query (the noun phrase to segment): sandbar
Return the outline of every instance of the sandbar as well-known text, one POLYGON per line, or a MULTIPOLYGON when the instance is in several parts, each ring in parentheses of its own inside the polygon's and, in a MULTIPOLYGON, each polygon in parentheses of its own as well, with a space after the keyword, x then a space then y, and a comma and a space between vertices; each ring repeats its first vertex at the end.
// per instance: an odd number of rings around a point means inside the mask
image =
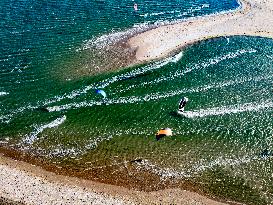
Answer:
MULTIPOLYGON (((132 190, 122 187, 100 183, 69 176, 58 175, 54 173, 46 171, 40 167, 25 162, 13 160, 0 154, 0 197, 9 201, 20 202, 24 204, 172 204, 203 204, 218 205, 225 204, 196 193, 179 189, 168 189, 151 192, 147 192, 132 190)), ((131 48, 136 48, 136 56, 137 63, 158 59, 168 55, 188 45, 198 41, 215 37, 241 35, 257 36, 273 38, 273 1, 255 0, 242 0, 242 8, 235 11, 214 15, 210 15, 187 20, 177 24, 169 25, 156 28, 137 35, 127 40, 131 48)))
POLYGON ((153 60, 159 59, 171 54, 175 51, 180 50, 184 47, 199 41, 211 38, 227 36, 245 35, 246 36, 258 36, 262 37, 273 38, 273 1, 259 0, 241 0, 241 8, 233 11, 193 18, 191 18, 180 23, 162 26, 139 34, 131 38, 127 41, 131 48, 136 48, 136 64, 153 60))

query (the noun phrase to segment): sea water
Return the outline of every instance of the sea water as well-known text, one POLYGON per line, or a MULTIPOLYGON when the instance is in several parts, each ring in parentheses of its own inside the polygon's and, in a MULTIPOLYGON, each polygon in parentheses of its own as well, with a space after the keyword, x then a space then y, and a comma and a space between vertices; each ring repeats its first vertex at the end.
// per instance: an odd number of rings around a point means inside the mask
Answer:
POLYGON ((110 165, 115 163, 137 159, 143 159, 137 166, 161 176, 162 180, 169 177, 180 178, 197 178, 205 173, 221 169, 228 172, 232 176, 241 178, 261 194, 272 199, 272 157, 260 154, 266 150, 273 151, 272 91, 273 73, 273 43, 271 39, 248 37, 224 37, 200 42, 161 60, 112 72, 103 72, 96 75, 88 74, 86 61, 100 62, 99 59, 88 53, 95 47, 99 53, 104 47, 125 37, 164 24, 168 24, 198 16, 230 11, 240 7, 239 3, 231 0, 165 1, 144 0, 134 1, 97 0, 93 1, 32 1, 28 0, 14 1, 0 1, 1 18, 0 77, 0 142, 20 150, 27 151, 46 157, 52 161, 70 158, 79 161, 84 155, 89 167, 97 165, 99 160, 110 165), (173 130, 174 136, 156 141, 154 134, 158 129, 168 127, 173 130), (177 114, 178 102, 184 96, 188 97, 189 101, 182 116, 177 114), (102 89, 108 94, 106 98, 96 93, 95 89, 102 89), (133 8, 134 3, 139 4, 137 13, 133 8))

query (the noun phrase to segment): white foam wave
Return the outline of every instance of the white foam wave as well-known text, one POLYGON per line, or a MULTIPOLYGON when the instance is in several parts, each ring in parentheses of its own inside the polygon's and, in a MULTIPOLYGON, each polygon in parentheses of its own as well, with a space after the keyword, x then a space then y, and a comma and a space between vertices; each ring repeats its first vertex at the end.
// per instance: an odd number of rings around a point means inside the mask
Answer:
MULTIPOLYGON (((233 53, 231 52, 223 56, 218 58, 210 59, 209 64, 209 65, 213 65, 218 63, 222 61, 227 59, 231 59, 239 56, 246 53, 254 53, 258 51, 254 49, 247 49, 249 50, 243 49, 241 50, 239 50, 233 53)), ((200 65, 203 67, 207 66, 205 63, 204 65, 200 65)))
POLYGON ((103 88, 104 88, 115 82, 133 77, 137 76, 138 75, 146 73, 146 72, 158 69, 170 63, 175 63, 181 59, 183 55, 183 52, 181 52, 175 55, 151 64, 137 69, 120 75, 118 75, 100 82, 101 85, 98 87, 103 88))
POLYGON ((166 14, 168 12, 152 12, 154 13, 149 13, 141 14, 139 15, 145 18, 149 17, 150 15, 150 17, 153 16, 157 16, 166 14))
POLYGON ((180 178, 189 178, 199 174, 207 170, 211 170, 215 167, 219 167, 219 166, 223 167, 238 166, 242 164, 246 164, 251 162, 252 161, 257 159, 257 157, 253 156, 248 156, 246 155, 239 158, 234 156, 234 158, 225 158, 221 156, 212 161, 202 160, 195 162, 189 163, 194 165, 187 168, 183 168, 185 164, 181 164, 180 168, 163 168, 153 163, 152 163, 148 160, 142 160, 141 162, 135 163, 138 165, 138 169, 144 169, 152 172, 160 176, 163 180, 167 178, 173 177, 180 178))
POLYGON ((230 52, 224 55, 209 59, 210 60, 200 63, 198 63, 188 67, 186 67, 186 69, 181 71, 181 70, 176 71, 175 73, 171 73, 168 77, 163 77, 155 80, 156 83, 168 80, 172 80, 176 77, 182 76, 194 70, 198 70, 206 68, 212 65, 215 65, 225 60, 232 59, 236 58, 244 54, 249 53, 254 53, 258 51, 254 49, 248 49, 250 50, 241 49, 243 50, 238 50, 235 52, 230 52))
MULTIPOLYGON (((152 81, 144 82, 137 85, 132 85, 120 91, 121 92, 127 91, 131 89, 133 89, 137 87, 141 87, 154 84, 160 83, 160 82, 173 80, 178 77, 184 76, 186 74, 191 72, 195 70, 198 70, 206 68, 212 65, 215 65, 225 60, 232 59, 236 58, 244 54, 249 53, 254 53, 258 51, 254 49, 247 49, 249 50, 243 49, 242 50, 238 50, 235 52, 230 52, 224 55, 215 57, 216 58, 212 58, 204 62, 194 64, 185 68, 184 70, 178 70, 174 72, 171 72, 169 75, 158 78, 152 81)), ((173 59, 176 59, 176 62, 180 60, 181 59, 183 54, 181 53, 177 54, 173 59)))
POLYGON ((211 6, 208 4, 203 4, 200 6, 193 6, 189 8, 185 11, 183 12, 179 10, 164 11, 160 12, 156 12, 140 14, 140 16, 144 17, 145 18, 157 16, 159 16, 171 14, 172 16, 172 18, 180 18, 180 17, 192 15, 193 13, 197 11, 201 11, 204 8, 208 8, 211 6))
POLYGON ((208 4, 202 4, 204 5, 193 7, 191 7, 184 12, 183 12, 181 16, 181 13, 178 17, 190 15, 192 15, 195 13, 193 12, 200 11, 204 8, 209 8, 210 5, 208 4))
POLYGON ((141 169, 143 169, 149 171, 158 175, 162 178, 160 179, 163 180, 170 177, 183 177, 188 178, 192 176, 191 174, 186 172, 183 170, 177 170, 173 168, 163 168, 153 163, 148 160, 145 159, 140 162, 135 163, 139 166, 136 168, 141 169))
POLYGON ((39 107, 30 106, 32 105, 26 105, 28 106, 24 106, 19 108, 15 110, 13 110, 8 114, 0 116, 0 122, 5 123, 9 123, 10 121, 16 114, 24 112, 26 110, 31 109, 35 109, 39 107))
POLYGON ((71 103, 63 105, 57 106, 48 107, 46 108, 49 112, 60 111, 64 110, 75 109, 83 107, 91 107, 95 105, 101 105, 105 102, 101 101, 83 101, 85 102, 75 103, 71 103))
POLYGON ((248 103, 231 106, 225 106, 212 108, 206 109, 202 109, 194 111, 187 111, 180 113, 182 115, 189 118, 203 117, 220 115, 233 114, 244 112, 252 112, 262 110, 273 107, 273 102, 263 102, 259 103, 248 103))
POLYGON ((170 62, 176 63, 180 60, 181 60, 183 56, 183 52, 181 50, 181 52, 177 54, 172 57, 171 56, 171 61, 170 62))
POLYGON ((190 93, 203 92, 212 89, 216 89, 230 86, 238 84, 240 84, 248 82, 256 82, 273 78, 273 76, 259 76, 261 77, 249 78, 245 78, 233 80, 216 83, 205 85, 200 86, 191 88, 187 88, 174 91, 167 93, 165 93, 166 97, 170 97, 184 93, 190 93))
POLYGON ((54 149, 49 152, 51 153, 45 154, 45 155, 49 157, 75 157, 81 154, 82 152, 83 151, 73 147, 71 148, 64 148, 64 146, 62 145, 56 145, 54 149))
POLYGON ((268 55, 266 55, 269 59, 273 59, 273 54, 272 56, 268 55))
POLYGON ((62 95, 58 95, 51 98, 45 100, 41 102, 39 100, 35 106, 30 105, 24 106, 14 110, 10 111, 10 113, 5 115, 0 116, 0 122, 7 123, 11 122, 10 121, 14 116, 15 115, 23 112, 27 110, 31 110, 46 106, 53 103, 59 102, 65 99, 72 99, 83 94, 86 94, 89 90, 96 89, 97 86, 98 88, 98 85, 93 84, 86 86, 85 86, 82 88, 74 90, 69 93, 64 94, 62 95))
POLYGON ((85 86, 82 88, 74 90, 69 93, 62 95, 56 96, 47 100, 42 103, 43 107, 44 106, 48 105, 52 103, 59 102, 65 99, 72 99, 83 94, 86 94, 89 90, 96 89, 97 86, 94 84, 90 84, 92 85, 85 86))
POLYGON ((120 31, 120 32, 113 31, 112 33, 103 35, 97 38, 92 39, 84 43, 83 47, 76 50, 79 51, 94 48, 92 47, 99 48, 103 48, 109 45, 111 45, 119 42, 128 38, 129 37, 134 35, 135 34, 140 33, 149 29, 156 26, 151 25, 148 23, 145 23, 141 24, 136 24, 131 28, 124 31, 120 31))
POLYGON ((227 44, 229 44, 230 40, 230 39, 231 38, 227 37, 226 36, 227 44))
POLYGON ((169 63, 175 63, 181 59, 183 55, 183 52, 181 52, 176 55, 173 56, 157 62, 150 65, 139 68, 130 72, 109 78, 97 83, 86 86, 82 88, 78 89, 66 94, 56 96, 45 101, 41 103, 40 102, 41 106, 46 106, 53 103, 63 101, 61 100, 68 99, 72 99, 83 94, 86 94, 89 90, 93 90, 99 88, 104 88, 115 82, 129 78, 142 74, 146 72, 160 68, 165 65, 169 63))
POLYGON ((220 157, 212 161, 207 162, 205 163, 202 161, 198 162, 193 166, 192 171, 192 172, 196 174, 212 168, 222 166, 220 167, 237 166, 241 164, 245 164, 249 163, 254 160, 258 158, 255 156, 249 157, 251 156, 243 156, 239 158, 226 158, 220 157))
POLYGON ((43 132, 44 129, 56 127, 63 123, 66 119, 66 116, 65 115, 61 117, 56 119, 53 121, 47 124, 39 126, 40 127, 35 128, 35 131, 33 132, 24 139, 23 138, 23 143, 29 144, 33 144, 33 142, 37 140, 38 136, 39 133, 43 132))
POLYGON ((6 124, 10 122, 10 121, 13 116, 12 114, 7 114, 9 115, 1 115, 0 118, 0 122, 2 123, 6 123, 6 124))
MULTIPOLYGON (((187 93, 200 92, 206 91, 210 89, 215 89, 229 86, 246 82, 257 82, 262 80, 271 79, 273 76, 260 76, 262 77, 249 78, 245 78, 238 80, 232 81, 226 81, 218 83, 206 85, 199 86, 194 88, 189 88, 181 89, 163 93, 153 93, 142 96, 133 96, 117 98, 113 99, 109 99, 101 101, 85 101, 78 103, 72 103, 63 105, 48 107, 46 108, 50 111, 48 112, 60 111, 64 110, 75 109, 83 107, 91 107, 95 105, 102 105, 121 104, 125 104, 129 103, 130 104, 140 102, 148 102, 152 100, 157 100, 171 97, 187 93)), ((191 114, 187 117, 194 116, 192 112, 191 114)))
POLYGON ((163 94, 156 93, 150 94, 143 96, 136 96, 124 97, 113 99, 108 99, 104 101, 85 101, 78 103, 73 103, 57 106, 47 107, 47 110, 50 112, 66 110, 73 109, 77 109, 83 107, 91 107, 95 105, 103 105, 122 104, 132 104, 134 103, 147 101, 156 100, 163 98, 165 98, 183 93, 183 91, 176 91, 178 92, 162 93, 163 94))
POLYGON ((97 147, 99 143, 103 142, 101 141, 109 140, 115 136, 112 134, 107 133, 107 134, 102 135, 100 136, 96 136, 96 138, 94 139, 92 139, 86 142, 84 147, 79 147, 65 148, 62 144, 58 145, 52 150, 50 150, 48 154, 46 154, 47 156, 54 157, 74 157, 85 154, 89 150, 93 149, 97 147))
POLYGON ((126 130, 116 130, 109 132, 101 133, 101 135, 96 135, 96 137, 87 141, 83 143, 84 145, 82 146, 77 144, 73 147, 65 147, 61 144, 54 145, 53 149, 49 150, 36 150, 40 153, 38 154, 49 157, 76 157, 85 154, 90 150, 95 149, 102 141, 106 141, 111 139, 117 136, 128 135, 132 136, 133 135, 146 135, 151 132, 146 132, 142 130, 140 131, 136 129, 128 129, 126 130))
MULTIPOLYGON (((95 84, 92 84, 84 87, 63 95, 56 96, 47 100, 43 102, 38 102, 39 106, 30 106, 22 107, 18 109, 13 111, 7 115, 0 116, 0 121, 5 123, 9 123, 13 116, 26 110, 31 109, 35 109, 42 106, 46 106, 53 103, 62 101, 64 99, 72 99, 83 94, 85 94, 90 90, 100 88, 104 88, 115 82, 137 76, 146 72, 158 69, 170 63, 175 63, 179 61, 183 55, 183 51, 173 56, 157 62, 137 69, 130 72, 112 77, 95 84)), ((213 58, 208 60, 208 61, 193 65, 188 67, 184 70, 180 70, 170 74, 169 76, 164 76, 160 78, 156 79, 152 81, 142 83, 139 85, 132 85, 118 92, 123 92, 139 86, 144 86, 158 83, 163 81, 172 80, 177 77, 182 76, 192 71, 208 67, 211 65, 214 65, 224 60, 229 59, 235 58, 246 53, 251 53, 258 52, 254 49, 247 50, 243 49, 244 50, 239 50, 235 52, 231 52, 225 55, 218 57, 213 58)), ((63 109, 69 109, 68 106, 61 106, 61 109, 57 106, 56 110, 63 109)), ((78 105, 73 105, 74 108, 81 107, 82 103, 78 105)), ((182 92, 178 91, 173 93, 181 94, 182 92)), ((100 105, 101 103, 96 102, 95 105, 100 105)), ((191 92, 191 91, 184 90, 183 92, 191 92)), ((90 106, 95 104, 89 103, 90 106)), ((173 96, 172 94, 168 96, 173 96)))

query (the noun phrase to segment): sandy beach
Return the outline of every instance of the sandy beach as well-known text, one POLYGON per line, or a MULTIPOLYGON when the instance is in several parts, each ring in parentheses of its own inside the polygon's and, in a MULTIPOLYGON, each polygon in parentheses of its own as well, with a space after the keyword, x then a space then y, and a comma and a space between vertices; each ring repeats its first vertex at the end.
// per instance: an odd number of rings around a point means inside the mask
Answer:
POLYGON ((88 204, 169 204, 182 204, 193 205, 197 204, 212 205, 222 205, 223 203, 212 200, 206 197, 193 192, 177 189, 168 189, 159 191, 149 192, 136 191, 121 187, 99 183, 74 177, 64 176, 43 170, 41 167, 24 162, 10 159, 0 154, 0 185, 1 189, 0 194, 2 201, 6 201, 10 203, 27 204, 77 204, 81 205, 88 204))
POLYGON ((181 23, 159 27, 160 28, 153 29, 135 36, 128 40, 128 44, 133 48, 137 48, 136 55, 137 63, 148 61, 161 58, 190 44, 203 40, 216 37, 240 35, 256 36, 272 38, 273 36, 273 2, 264 0, 243 0, 241 4, 242 8, 233 12, 229 12, 217 15, 212 15, 191 19, 181 23))
MULTIPOLYGON (((0 202, 5 200, 9 203, 36 204, 184 204, 188 205, 193 204, 200 204, 216 205, 225 204, 194 192, 178 189, 167 189, 158 191, 150 192, 131 190, 123 187, 99 183, 74 177, 68 176, 58 175, 52 172, 46 171, 41 167, 24 162, 15 160, 0 154, 0 202)), ((241 9, 235 11, 217 15, 213 15, 191 19, 181 23, 156 28, 137 35, 129 39, 128 43, 132 49, 136 48, 136 63, 149 61, 164 57, 186 46, 199 41, 215 37, 225 36, 242 35, 257 36, 273 38, 273 1, 253 0, 243 0, 241 9)))

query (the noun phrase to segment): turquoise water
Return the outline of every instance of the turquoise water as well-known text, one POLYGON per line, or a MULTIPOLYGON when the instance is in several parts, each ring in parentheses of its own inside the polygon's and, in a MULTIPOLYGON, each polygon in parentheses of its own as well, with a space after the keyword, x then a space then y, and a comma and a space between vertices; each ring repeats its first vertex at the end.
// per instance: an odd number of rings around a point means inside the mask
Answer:
POLYGON ((133 1, 72 1, 25 1, 1 1, 1 19, 0 122, 1 143, 47 157, 53 161, 60 161, 69 159, 82 162, 81 166, 87 167, 115 164, 117 161, 121 163, 141 158, 141 162, 136 165, 140 168, 160 175, 163 180, 169 177, 180 178, 194 178, 202 182, 202 174, 220 168, 228 172, 232 176, 244 179, 251 187, 272 200, 272 158, 260 154, 265 150, 272 150, 273 123, 272 121, 273 43, 271 39, 238 36, 208 40, 191 46, 173 56, 151 63, 123 69, 115 72, 108 72, 93 76, 87 72, 77 73, 74 69, 84 70, 94 68, 86 67, 84 56, 95 63, 101 61, 87 52, 101 52, 105 47, 115 41, 161 24, 171 23, 191 17, 236 9, 239 5, 234 1, 138 1, 139 12, 133 12, 133 1), (157 130, 166 126, 173 130, 174 136, 156 141, 154 135, 157 130), (190 99, 183 115, 177 114, 178 101, 185 95, 190 99), (107 95, 107 99, 95 93, 95 89, 103 89, 107 95))

